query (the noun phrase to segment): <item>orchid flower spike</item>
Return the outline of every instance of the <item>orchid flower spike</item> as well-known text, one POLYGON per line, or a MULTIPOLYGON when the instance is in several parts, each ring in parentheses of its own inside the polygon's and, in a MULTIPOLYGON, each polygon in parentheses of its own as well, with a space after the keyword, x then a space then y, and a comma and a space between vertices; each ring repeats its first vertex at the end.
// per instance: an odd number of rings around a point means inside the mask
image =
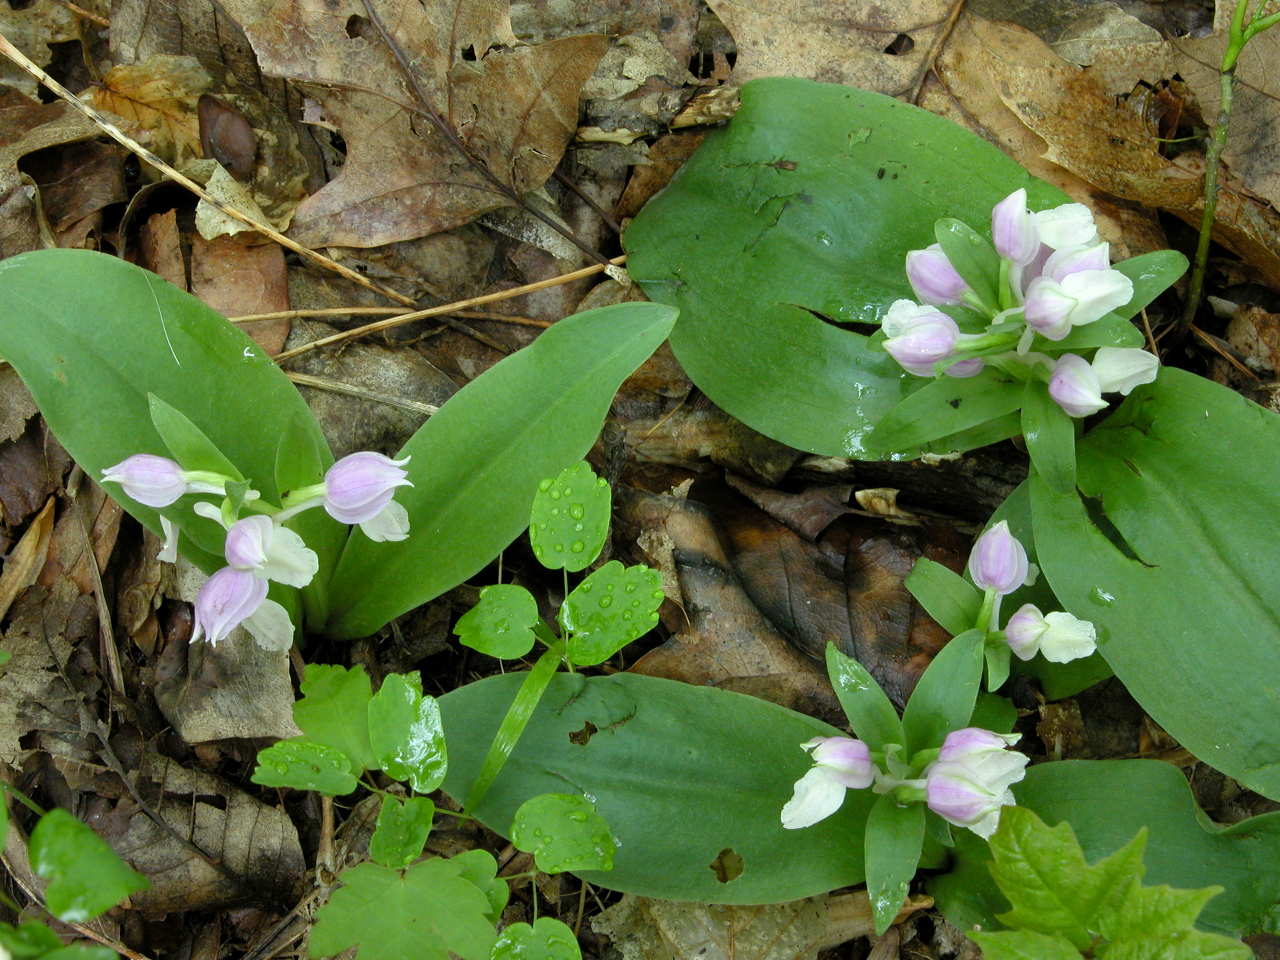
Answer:
POLYGON ((1079 619, 1066 612, 1053 612, 1043 616, 1037 606, 1027 603, 1010 617, 1004 633, 1012 652, 1022 660, 1030 660, 1038 651, 1050 662, 1063 663, 1089 656, 1096 650, 1096 629, 1093 623, 1079 619))
POLYGON ((317 554, 306 546, 300 535, 262 515, 254 515, 237 520, 227 532, 224 551, 227 562, 234 569, 250 572, 264 580, 273 580, 293 587, 306 587, 317 573, 319 563, 317 554))
POLYGON ((1102 397, 1102 393, 1117 392, 1127 396, 1136 386, 1154 381, 1158 372, 1158 358, 1147 351, 1135 348, 1104 347, 1097 350, 1092 363, 1077 354, 1067 353, 1059 357, 1050 376, 1048 387, 1050 396, 1071 417, 1081 418, 1105 408, 1108 404, 1102 397))
POLYGON ((407 478, 407 472, 401 468, 410 458, 395 460, 373 451, 360 451, 340 459, 327 472, 324 479, 324 508, 334 519, 346 524, 356 524, 374 541, 399 541, 407 538, 409 527, 408 511, 392 499, 396 487, 414 485, 407 478))
POLYGON ((860 789, 872 785, 877 771, 871 760, 868 746, 861 741, 846 737, 816 737, 802 744, 801 748, 811 753, 815 765, 795 784, 792 798, 781 809, 781 825, 788 830, 807 827, 835 813, 841 805, 847 789, 860 789))
POLYGON ((1002 735, 978 728, 971 727, 951 732, 944 740, 937 759, 925 771, 925 791, 927 807, 950 823, 970 829, 986 840, 997 830, 1001 808, 1015 802, 1010 786, 1024 778, 1028 756, 1006 749, 1020 739, 1018 734, 1002 735))
POLYGON ((171 505, 186 493, 203 493, 224 494, 225 479, 204 471, 185 471, 175 460, 150 454, 135 454, 103 471, 103 482, 119 482, 126 496, 146 506, 160 508, 171 505))
POLYGON ((1007 521, 1002 520, 980 535, 973 546, 969 559, 968 568, 972 581, 981 590, 992 590, 1000 597, 1011 593, 1026 583, 1030 572, 1030 566, 1025 549, 1009 530, 1007 521))
POLYGON ((952 318, 932 306, 923 306, 906 299, 900 299, 891 304, 882 322, 882 329, 886 336, 883 347, 905 370, 917 376, 934 377, 934 364, 951 356, 960 337, 958 326, 952 318))
POLYGON ((1027 210, 1027 194, 1025 188, 1019 188, 997 204, 992 210, 992 230, 993 244, 1000 255, 1016 264, 1025 265, 1034 260, 1040 248, 1040 242, 1035 217, 1027 210))
POLYGON ((968 288, 943 251, 940 244, 935 243, 922 250, 912 250, 907 253, 905 267, 908 280, 917 296, 924 304, 939 305, 960 303, 964 293, 968 288))
POLYGON ((267 598, 268 585, 266 580, 247 570, 238 570, 229 566, 216 571, 199 590, 195 603, 195 624, 191 638, 192 644, 203 637, 215 645, 242 623, 262 648, 270 650, 287 650, 293 643, 293 627, 285 607, 267 598))

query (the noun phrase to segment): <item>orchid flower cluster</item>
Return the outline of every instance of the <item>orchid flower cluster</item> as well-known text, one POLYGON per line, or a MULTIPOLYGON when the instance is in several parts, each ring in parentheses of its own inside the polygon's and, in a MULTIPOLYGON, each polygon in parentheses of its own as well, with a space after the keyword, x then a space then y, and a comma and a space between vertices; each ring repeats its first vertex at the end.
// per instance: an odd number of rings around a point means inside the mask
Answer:
POLYGON ((894 301, 883 320, 884 348, 907 371, 917 376, 973 377, 989 364, 1023 381, 1034 378, 1047 382, 1050 396, 1070 417, 1082 418, 1106 407, 1105 392, 1126 395, 1137 386, 1154 380, 1159 362, 1152 353, 1139 349, 1101 346, 1090 360, 1076 353, 1055 351, 1054 344, 1130 302, 1134 293, 1133 282, 1121 271, 1111 268, 1108 243, 1099 239, 1090 209, 1076 202, 1039 212, 1028 211, 1026 189, 1018 189, 997 204, 992 211, 993 250, 972 231, 960 224, 969 243, 983 246, 978 261, 996 261, 994 287, 980 282, 973 264, 956 265, 939 243, 906 254, 906 275, 920 303, 905 299, 894 301), (959 309, 961 318, 969 319, 968 307, 986 321, 983 333, 966 333, 942 307, 959 309))
MULTIPOLYGON (((135 454, 103 471, 103 481, 119 483, 125 494, 141 504, 158 509, 170 506, 188 494, 212 494, 223 498, 220 504, 205 500, 192 504, 193 512, 220 525, 225 531, 224 554, 227 565, 213 573, 197 593, 192 643, 203 636, 214 645, 242 624, 262 647, 274 650, 288 649, 293 640, 293 627, 284 606, 267 598, 270 580, 300 589, 310 584, 319 569, 319 558, 285 522, 310 508, 321 507, 338 522, 358 525, 369 538, 377 542, 405 540, 410 527, 406 509, 392 498, 397 487, 411 485, 403 466, 410 459, 394 460, 376 452, 362 451, 345 456, 331 466, 320 483, 290 491, 279 507, 263 501, 257 490, 233 490, 238 480, 212 471, 186 471, 174 460, 150 454, 135 454)), ((158 558, 170 562, 176 561, 179 531, 172 521, 161 516, 164 544, 158 558)))

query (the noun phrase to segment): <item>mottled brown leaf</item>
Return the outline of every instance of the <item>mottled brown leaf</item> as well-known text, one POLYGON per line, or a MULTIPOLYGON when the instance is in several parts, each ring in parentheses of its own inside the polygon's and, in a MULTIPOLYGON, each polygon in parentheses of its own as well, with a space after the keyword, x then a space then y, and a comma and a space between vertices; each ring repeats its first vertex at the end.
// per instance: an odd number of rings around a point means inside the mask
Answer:
POLYGON ((199 123, 197 117, 197 100, 213 83, 210 75, 195 57, 158 55, 142 63, 115 65, 104 75, 101 84, 91 87, 85 94, 85 99, 99 109, 114 114, 124 120, 123 129, 169 163, 177 165, 201 155, 199 123))
MULTIPOLYGON (((197 233, 191 237, 191 292, 212 308, 226 316, 245 315, 289 310, 288 284, 283 249, 274 243, 259 243, 256 236, 244 233, 206 240, 197 233)), ((291 323, 287 318, 242 324, 242 329, 271 355, 279 353, 289 333, 291 323)))

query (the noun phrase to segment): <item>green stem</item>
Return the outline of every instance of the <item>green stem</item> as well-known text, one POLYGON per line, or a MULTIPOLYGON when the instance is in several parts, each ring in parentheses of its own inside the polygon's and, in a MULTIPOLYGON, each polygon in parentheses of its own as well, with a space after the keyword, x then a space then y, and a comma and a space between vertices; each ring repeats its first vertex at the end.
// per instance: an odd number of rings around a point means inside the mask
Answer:
POLYGON ((17 800, 38 816, 44 816, 46 812, 34 801, 19 789, 8 783, 0 782, 0 787, 9 792, 17 800))
POLYGON ((493 739, 480 771, 468 794, 465 807, 473 812, 481 802, 516 746, 564 655, 564 644, 557 642, 545 651, 528 673, 493 739))

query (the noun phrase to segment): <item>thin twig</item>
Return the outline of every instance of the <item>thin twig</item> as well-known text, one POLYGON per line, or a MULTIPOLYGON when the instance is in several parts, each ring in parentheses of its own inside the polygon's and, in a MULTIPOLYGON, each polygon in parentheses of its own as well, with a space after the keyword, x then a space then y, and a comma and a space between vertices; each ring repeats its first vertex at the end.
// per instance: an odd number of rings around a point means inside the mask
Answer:
POLYGON ((83 8, 74 3, 69 0, 59 0, 62 6, 67 9, 76 16, 90 21, 104 27, 110 27, 110 21, 106 18, 83 8))
POLYGON ((246 225, 310 261, 381 295, 407 306, 413 306, 415 301, 395 291, 373 282, 359 273, 286 237, 270 226, 215 198, 197 183, 175 169, 146 148, 126 135, 104 115, 75 96, 17 49, 8 39, 0 34, 0 52, 33 76, 51 91, 85 116, 105 133, 173 181, 181 185, 225 215, 246 225))
POLYGON ((929 74, 933 69, 938 56, 954 30, 964 6, 966 0, 956 0, 947 18, 940 35, 936 38, 919 70, 914 84, 909 102, 918 105, 919 98, 924 84, 929 74))
POLYGON ((593 265, 555 277, 492 294, 488 294, 392 317, 328 336, 280 353, 273 358, 278 364, 314 349, 394 327, 419 319, 436 316, 454 315, 462 308, 508 299, 589 276, 603 271, 607 265, 621 265, 627 259, 625 254, 608 261, 603 265, 593 265))
POLYGON ((368 390, 352 384, 302 373, 290 372, 286 374, 292 382, 300 385, 381 403, 428 417, 432 416, 439 410, 438 406, 414 400, 368 390))
POLYGON ((1255 382, 1260 381, 1260 377, 1239 360, 1217 337, 1209 334, 1193 324, 1189 328, 1193 334, 1212 350, 1217 353, 1237 370, 1255 382))
MULTIPOLYGON (((335 308, 297 309, 258 314, 245 315, 227 318, 233 325, 268 320, 331 316, 396 316, 403 312, 397 307, 337 307, 335 308)), ((528 317, 484 311, 459 310, 451 315, 465 319, 476 319, 502 322, 546 329, 552 322, 528 317)))
POLYGON ((372 0, 364 0, 364 5, 371 21, 409 81, 423 113, 447 140, 478 173, 514 204, 535 217, 561 235, 590 258, 603 265, 609 262, 599 253, 586 244, 572 231, 558 223, 551 217, 525 202, 517 191, 491 171, 486 163, 472 153, 448 121, 434 109, 406 53, 387 28, 375 9, 372 0))
POLYGON ((1157 356, 1159 355, 1158 344, 1152 330, 1145 306, 1140 312, 1144 330, 1151 353, 1157 356))
POLYGON ((618 235, 622 232, 621 227, 609 212, 605 210, 592 198, 557 167, 553 172, 554 178, 590 207, 608 228, 618 235))

